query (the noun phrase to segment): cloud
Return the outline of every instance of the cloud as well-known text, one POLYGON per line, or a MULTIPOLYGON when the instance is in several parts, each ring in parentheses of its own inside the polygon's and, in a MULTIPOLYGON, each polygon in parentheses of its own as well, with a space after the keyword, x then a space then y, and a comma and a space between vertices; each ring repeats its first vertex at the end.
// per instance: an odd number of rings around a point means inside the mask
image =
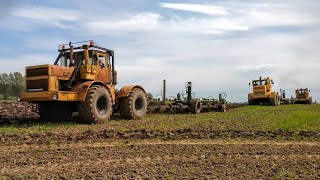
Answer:
POLYGON ((24 7, 16 8, 11 11, 11 15, 18 18, 26 19, 34 23, 41 25, 46 25, 55 26, 63 29, 67 29, 72 28, 75 22, 80 20, 82 17, 81 13, 79 11, 70 9, 55 8, 42 6, 32 6, 28 7, 24 7), (73 24, 69 24, 72 22, 73 24))
POLYGON ((228 15, 228 13, 223 7, 211 5, 196 4, 178 3, 159 3, 160 7, 165 8, 167 8, 177 10, 187 11, 199 13, 209 15, 228 15))
POLYGON ((0 18, 7 16, 11 11, 13 7, 19 4, 20 2, 20 0, 2 0, 4 1, 0 1, 0 18))
POLYGON ((14 56, 14 60, 12 60, 12 57, 2 57, 0 58, 1 66, 1 73, 17 72, 21 72, 24 74, 26 65, 27 66, 37 65, 46 64, 53 64, 54 61, 57 56, 58 55, 52 54, 48 54, 41 53, 37 54, 29 54, 25 55, 21 54, 19 56, 15 57, 14 56))
POLYGON ((9 26, 17 26, 16 20, 25 21, 16 30, 6 34, 9 38, 12 32, 15 38, 23 29, 30 29, 28 25, 32 24, 33 28, 22 40, 17 39, 16 43, 23 49, 23 53, 15 57, 1 58, 0 60, 4 65, 0 70, 6 72, 18 70, 23 72, 24 65, 52 63, 57 54, 49 54, 52 52, 56 53, 57 43, 64 41, 94 39, 99 45, 116 50, 116 67, 118 71, 120 86, 126 84, 140 84, 155 95, 160 94, 163 79, 166 78, 168 83, 168 95, 172 96, 184 89, 184 82, 192 81, 194 90, 198 96, 217 96, 219 92, 227 92, 229 101, 246 101, 247 95, 249 91, 248 82, 261 76, 269 76, 274 78, 276 91, 280 88, 286 89, 288 94, 298 87, 297 81, 301 86, 308 87, 314 92, 320 87, 316 82, 320 65, 317 58, 320 54, 317 48, 317 43, 320 39, 318 8, 320 3, 316 1, 312 3, 301 1, 285 2, 268 1, 268 4, 252 3, 252 1, 218 1, 208 4, 202 2, 194 1, 186 6, 174 7, 162 7, 166 4, 182 4, 178 3, 160 3, 148 1, 148 6, 138 4, 142 8, 128 10, 123 1, 119 7, 110 6, 108 11, 104 11, 104 6, 95 2, 90 9, 95 9, 99 5, 99 11, 91 12, 83 6, 69 6, 58 8, 53 8, 48 5, 35 6, 29 5, 25 7, 16 8, 19 12, 11 12, 13 15, 8 23, 0 23, 9 26), (193 5, 201 5, 209 7, 220 7, 224 14, 214 10, 211 14, 200 8, 189 7, 193 5), (15 58, 15 63, 7 60, 15 58), (89 12, 85 16, 80 12, 89 12), (72 28, 65 32, 65 28, 72 28), (29 6, 33 11, 28 11, 29 6), (173 9, 177 11, 169 11, 173 9))
POLYGON ((158 26, 158 24, 160 20, 160 15, 155 13, 139 13, 129 17, 125 19, 109 20, 105 20, 103 17, 103 20, 95 20, 97 18, 94 18, 94 20, 89 20, 88 22, 83 22, 83 25, 85 25, 87 29, 91 31, 91 33, 95 34, 96 35, 108 33, 111 31, 135 31, 137 32, 155 30, 158 26))

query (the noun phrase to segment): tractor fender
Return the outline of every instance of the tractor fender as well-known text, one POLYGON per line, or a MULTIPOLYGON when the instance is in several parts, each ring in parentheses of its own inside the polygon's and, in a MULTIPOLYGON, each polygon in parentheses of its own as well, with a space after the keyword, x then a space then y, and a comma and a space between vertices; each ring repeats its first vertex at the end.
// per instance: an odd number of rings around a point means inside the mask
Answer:
POLYGON ((141 89, 145 94, 145 92, 144 88, 138 85, 125 85, 127 86, 123 86, 116 94, 116 99, 118 99, 129 96, 130 92, 132 91, 132 89, 136 88, 141 89))
POLYGON ((100 85, 106 88, 109 92, 111 96, 113 104, 114 102, 115 104, 115 87, 112 85, 106 84, 100 81, 87 81, 89 82, 80 83, 73 87, 71 91, 73 92, 77 92, 78 93, 78 97, 79 101, 85 101, 86 96, 89 89, 91 87, 94 85, 100 85))

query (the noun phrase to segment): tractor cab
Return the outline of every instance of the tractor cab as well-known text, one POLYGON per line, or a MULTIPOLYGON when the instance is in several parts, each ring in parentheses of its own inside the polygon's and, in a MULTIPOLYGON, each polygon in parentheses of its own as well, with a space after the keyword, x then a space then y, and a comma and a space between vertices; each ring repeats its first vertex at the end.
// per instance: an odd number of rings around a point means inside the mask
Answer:
POLYGON ((309 88, 302 89, 304 88, 300 88, 300 89, 295 90, 296 96, 296 98, 303 98, 307 99, 307 98, 309 95, 310 90, 307 89, 309 88))
POLYGON ((63 44, 59 46, 59 54, 54 63, 54 65, 58 65, 63 67, 67 67, 73 69, 73 72, 68 82, 64 82, 64 85, 67 85, 67 87, 71 87, 79 81, 88 81, 95 80, 100 81, 106 84, 117 84, 117 74, 114 68, 114 54, 113 50, 111 50, 97 46, 93 41, 89 41, 89 43, 79 46, 76 45, 80 43, 75 43, 63 44))

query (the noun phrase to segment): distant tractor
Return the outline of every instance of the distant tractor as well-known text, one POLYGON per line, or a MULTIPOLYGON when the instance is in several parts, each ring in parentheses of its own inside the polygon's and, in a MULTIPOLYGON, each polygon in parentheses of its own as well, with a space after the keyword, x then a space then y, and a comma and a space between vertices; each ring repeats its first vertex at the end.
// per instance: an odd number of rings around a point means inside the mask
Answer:
POLYGON ((113 113, 113 110, 119 110, 122 117, 128 119, 137 119, 141 118, 145 115, 147 108, 147 101, 144 89, 138 85, 130 85, 122 87, 118 92, 115 87, 117 83, 117 72, 115 69, 115 60, 114 51, 98 46, 92 41, 82 41, 84 42, 74 43, 64 44, 60 45, 59 53, 53 65, 39 65, 26 67, 26 92, 21 93, 20 98, 21 101, 36 103, 38 107, 39 114, 41 119, 52 121, 70 119, 73 112, 78 112, 80 119, 87 122, 94 123, 103 123, 107 121, 113 113))
MULTIPOLYGON (((261 77, 257 80, 253 80, 252 83, 252 93, 249 93, 248 96, 248 104, 251 105, 270 105, 275 106, 280 105, 280 97, 278 93, 279 92, 272 91, 273 80, 268 77, 264 78, 261 77)), ((251 86, 251 83, 249 83, 249 86, 251 86)))
POLYGON ((312 104, 312 96, 310 96, 310 90, 307 88, 304 89, 302 88, 298 89, 296 89, 295 92, 296 97, 295 98, 291 98, 291 103, 294 104, 312 104))

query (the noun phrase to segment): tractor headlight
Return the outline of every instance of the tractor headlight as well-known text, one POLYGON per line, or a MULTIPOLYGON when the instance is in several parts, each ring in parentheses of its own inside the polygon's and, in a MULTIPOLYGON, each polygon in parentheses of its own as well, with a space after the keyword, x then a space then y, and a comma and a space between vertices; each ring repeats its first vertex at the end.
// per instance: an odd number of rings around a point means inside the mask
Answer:
POLYGON ((58 98, 58 94, 55 94, 51 97, 55 100, 59 99, 58 98))

